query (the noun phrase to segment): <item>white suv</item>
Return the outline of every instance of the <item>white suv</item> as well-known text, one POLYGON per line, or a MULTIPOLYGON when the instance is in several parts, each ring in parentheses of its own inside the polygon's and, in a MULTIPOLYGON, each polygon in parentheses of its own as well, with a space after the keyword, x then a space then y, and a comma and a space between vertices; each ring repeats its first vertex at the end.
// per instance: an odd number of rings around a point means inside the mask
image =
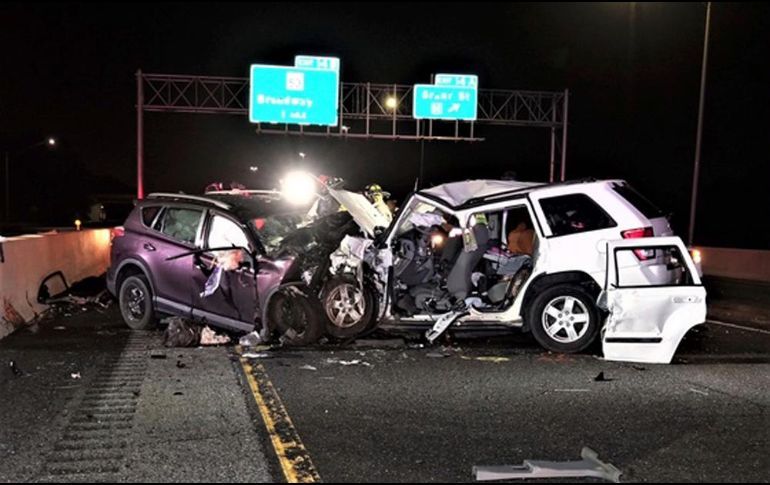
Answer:
POLYGON ((605 358, 641 362, 670 362, 682 337, 690 328, 705 321, 705 293, 699 273, 682 241, 675 237, 664 214, 621 179, 547 184, 491 180, 475 180, 444 184, 414 193, 391 222, 357 193, 329 189, 361 227, 365 237, 346 237, 331 258, 332 275, 320 297, 333 334, 353 336, 376 326, 424 327, 431 342, 452 325, 465 327, 488 326, 520 327, 529 331, 544 348, 559 352, 584 351, 601 333, 605 358))

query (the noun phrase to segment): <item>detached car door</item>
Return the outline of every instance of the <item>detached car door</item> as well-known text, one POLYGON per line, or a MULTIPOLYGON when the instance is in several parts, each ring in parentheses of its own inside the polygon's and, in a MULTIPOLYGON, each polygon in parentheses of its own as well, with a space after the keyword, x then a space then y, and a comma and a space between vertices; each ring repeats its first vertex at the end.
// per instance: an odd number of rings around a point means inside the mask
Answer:
POLYGON ((193 317, 211 324, 235 330, 250 331, 254 328, 258 309, 256 271, 252 244, 240 224, 230 217, 211 210, 204 231, 203 250, 217 248, 234 247, 230 250, 207 251, 193 257, 194 266, 192 278, 193 290, 193 317))
POLYGON ((603 353, 607 360, 647 363, 670 363, 684 335, 693 327, 704 322, 706 318, 706 293, 689 253, 679 237, 658 237, 611 241, 607 245, 607 267, 605 289, 599 299, 598 305, 609 313, 602 333, 603 353), (665 262, 667 274, 663 284, 659 282, 646 284, 640 281, 637 268, 628 262, 638 257, 648 257, 652 251, 665 262))

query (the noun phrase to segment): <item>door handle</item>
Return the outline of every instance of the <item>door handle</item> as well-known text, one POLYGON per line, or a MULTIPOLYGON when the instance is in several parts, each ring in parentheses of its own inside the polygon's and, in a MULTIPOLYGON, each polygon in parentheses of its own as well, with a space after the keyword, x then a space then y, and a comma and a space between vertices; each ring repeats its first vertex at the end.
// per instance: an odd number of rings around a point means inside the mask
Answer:
POLYGON ((152 244, 148 243, 144 243, 143 246, 144 249, 150 251, 155 251, 156 249, 152 244))

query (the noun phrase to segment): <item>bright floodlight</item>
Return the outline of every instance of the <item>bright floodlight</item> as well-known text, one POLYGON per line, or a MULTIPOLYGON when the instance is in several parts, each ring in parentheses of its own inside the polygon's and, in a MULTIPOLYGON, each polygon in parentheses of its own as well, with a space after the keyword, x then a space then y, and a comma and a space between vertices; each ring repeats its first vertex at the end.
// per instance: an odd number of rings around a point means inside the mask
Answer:
POLYGON ((388 109, 394 109, 396 108, 398 104, 397 99, 393 96, 389 96, 386 100, 385 104, 388 109))
POLYGON ((313 201, 316 195, 316 182, 314 177, 309 173, 301 171, 295 171, 287 174, 281 181, 281 193, 285 200, 294 205, 306 205, 313 201))
POLYGON ((50 146, 55 146, 56 144, 56 139, 52 137, 49 137, 47 140, 47 144, 50 146))

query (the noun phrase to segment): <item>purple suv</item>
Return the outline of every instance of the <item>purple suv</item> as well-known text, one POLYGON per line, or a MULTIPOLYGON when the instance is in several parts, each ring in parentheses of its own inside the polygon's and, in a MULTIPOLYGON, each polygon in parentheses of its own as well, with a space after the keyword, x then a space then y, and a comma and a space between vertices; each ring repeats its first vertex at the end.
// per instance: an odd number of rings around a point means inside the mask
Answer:
POLYGON ((153 194, 138 202, 123 226, 113 232, 111 264, 107 274, 108 289, 118 298, 122 317, 131 329, 150 329, 161 315, 177 315, 231 331, 248 332, 259 330, 265 341, 274 330, 280 332, 286 342, 297 345, 313 344, 324 332, 314 301, 305 297, 298 254, 282 250, 280 244, 285 237, 295 232, 304 212, 286 205, 273 192, 251 190, 249 193, 208 195, 204 197, 179 194, 153 194))

